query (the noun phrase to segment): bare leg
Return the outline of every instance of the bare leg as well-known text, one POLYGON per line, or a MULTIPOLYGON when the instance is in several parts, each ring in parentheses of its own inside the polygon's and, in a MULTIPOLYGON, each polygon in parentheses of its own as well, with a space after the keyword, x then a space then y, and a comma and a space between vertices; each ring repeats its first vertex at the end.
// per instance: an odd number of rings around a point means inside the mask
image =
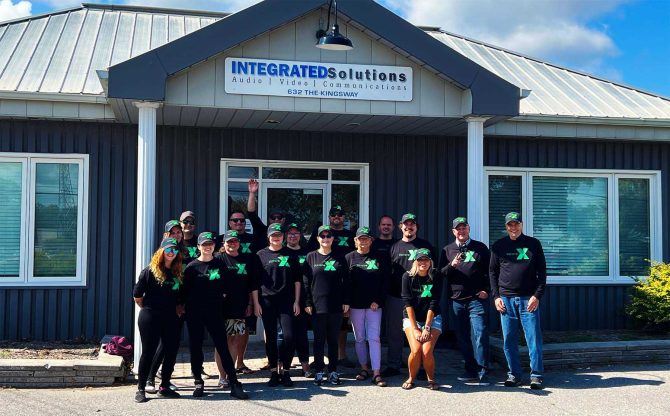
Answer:
POLYGON ((441 333, 440 331, 433 329, 431 332, 431 339, 421 344, 421 351, 423 362, 423 367, 426 372, 427 378, 429 382, 434 381, 435 369, 434 348, 441 333))
POLYGON ((408 365, 409 377, 407 381, 409 383, 413 383, 416 376, 421 365, 422 357, 422 346, 420 342, 413 336, 413 328, 406 328, 405 333, 407 338, 410 346, 410 353, 408 359, 408 365))

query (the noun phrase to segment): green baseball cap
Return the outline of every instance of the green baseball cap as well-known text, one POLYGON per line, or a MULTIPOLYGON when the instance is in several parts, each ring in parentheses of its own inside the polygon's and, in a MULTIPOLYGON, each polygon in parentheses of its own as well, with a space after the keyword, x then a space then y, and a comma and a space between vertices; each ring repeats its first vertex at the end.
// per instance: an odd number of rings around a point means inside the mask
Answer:
POLYGON ((505 217, 505 224, 507 224, 511 222, 522 222, 522 218, 520 213, 516 212, 509 212, 505 217))

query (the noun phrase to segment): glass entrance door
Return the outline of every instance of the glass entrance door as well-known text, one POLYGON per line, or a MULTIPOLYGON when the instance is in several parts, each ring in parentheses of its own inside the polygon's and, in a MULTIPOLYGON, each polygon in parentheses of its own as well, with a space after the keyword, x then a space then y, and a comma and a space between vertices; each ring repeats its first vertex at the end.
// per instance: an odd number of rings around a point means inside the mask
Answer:
POLYGON ((296 222, 302 227, 301 232, 308 238, 314 228, 326 221, 327 210, 325 209, 327 198, 327 184, 319 184, 296 181, 289 182, 263 182, 261 186, 261 218, 267 219, 269 212, 280 211, 288 215, 287 222, 296 222))

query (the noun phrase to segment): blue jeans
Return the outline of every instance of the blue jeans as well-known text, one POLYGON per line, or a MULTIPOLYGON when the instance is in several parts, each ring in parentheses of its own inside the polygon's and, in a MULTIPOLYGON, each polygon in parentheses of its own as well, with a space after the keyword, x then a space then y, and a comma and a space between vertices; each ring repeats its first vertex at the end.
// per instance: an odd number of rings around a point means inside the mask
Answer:
POLYGON ((452 300, 452 308, 455 315, 455 326, 459 348, 463 356, 465 363, 465 371, 470 375, 484 376, 488 371, 489 367, 489 341, 488 318, 489 299, 483 300, 477 298, 463 301, 452 300))
POLYGON ((522 371, 519 357, 518 346, 519 326, 521 325, 523 328, 530 359, 531 373, 531 377, 542 377, 544 370, 543 364, 542 339, 542 334, 540 324, 540 315, 539 308, 532 312, 528 312, 527 308, 529 297, 509 297, 501 296, 507 311, 501 315, 501 321, 504 340, 504 351, 509 369, 508 374, 520 378, 522 371))

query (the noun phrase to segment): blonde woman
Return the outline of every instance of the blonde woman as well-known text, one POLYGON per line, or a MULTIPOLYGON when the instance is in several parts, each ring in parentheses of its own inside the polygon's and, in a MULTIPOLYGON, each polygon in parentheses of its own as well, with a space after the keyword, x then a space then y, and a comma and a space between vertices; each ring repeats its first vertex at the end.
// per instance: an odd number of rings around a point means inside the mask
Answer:
POLYGON ((439 384, 435 382, 435 364, 433 350, 442 331, 442 321, 439 304, 442 290, 443 276, 434 268, 430 250, 423 248, 417 250, 415 259, 411 269, 402 276, 402 298, 405 304, 403 328, 410 346, 410 353, 408 360, 409 377, 401 387, 406 390, 412 389, 415 385, 414 381, 422 362, 427 375, 429 390, 439 390, 439 384))
POLYGON ((164 397, 172 398, 179 397, 178 393, 169 388, 170 381, 176 358, 179 332, 178 303, 182 281, 182 256, 179 251, 178 242, 175 238, 164 238, 161 243, 160 248, 153 254, 150 265, 141 271, 133 292, 134 301, 141 309, 138 316, 138 324, 142 346, 142 352, 138 368, 138 390, 135 397, 136 402, 141 403, 146 401, 145 388, 153 359, 160 340, 165 351, 165 356, 163 361, 162 380, 158 394, 164 397))

